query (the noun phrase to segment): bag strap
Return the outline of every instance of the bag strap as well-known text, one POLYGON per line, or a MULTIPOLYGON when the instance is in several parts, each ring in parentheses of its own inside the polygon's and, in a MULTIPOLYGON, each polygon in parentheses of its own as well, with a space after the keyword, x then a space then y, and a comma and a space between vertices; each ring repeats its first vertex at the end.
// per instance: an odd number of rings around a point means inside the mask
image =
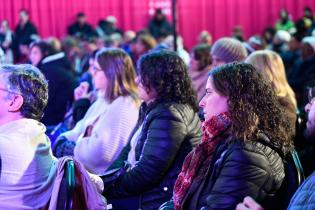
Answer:
POLYGON ((296 150, 294 148, 293 151, 290 152, 294 162, 296 169, 298 173, 298 184, 300 185, 305 179, 305 177, 303 169, 299 158, 296 150))

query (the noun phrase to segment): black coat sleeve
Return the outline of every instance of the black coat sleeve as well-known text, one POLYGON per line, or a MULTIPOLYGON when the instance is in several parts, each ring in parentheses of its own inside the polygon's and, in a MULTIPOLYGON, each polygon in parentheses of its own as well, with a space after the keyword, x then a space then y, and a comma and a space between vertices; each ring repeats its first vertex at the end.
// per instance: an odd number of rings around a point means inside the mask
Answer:
MULTIPOLYGON (((235 209, 236 205, 241 202, 245 196, 250 196, 254 198, 262 198, 262 192, 270 190, 264 188, 271 185, 273 173, 269 165, 269 162, 264 154, 239 148, 227 153, 221 168, 217 173, 217 177, 206 199, 207 205, 208 205, 206 209, 235 209)), ((273 161, 280 161, 278 159, 273 161)))
POLYGON ((180 147, 187 133, 187 127, 178 112, 177 115, 170 112, 161 112, 156 114, 149 123, 147 131, 145 134, 140 134, 146 136, 140 159, 135 167, 119 178, 115 185, 105 193, 106 196, 119 198, 120 197, 135 195, 139 194, 153 187, 160 182, 167 172, 173 162, 180 147))

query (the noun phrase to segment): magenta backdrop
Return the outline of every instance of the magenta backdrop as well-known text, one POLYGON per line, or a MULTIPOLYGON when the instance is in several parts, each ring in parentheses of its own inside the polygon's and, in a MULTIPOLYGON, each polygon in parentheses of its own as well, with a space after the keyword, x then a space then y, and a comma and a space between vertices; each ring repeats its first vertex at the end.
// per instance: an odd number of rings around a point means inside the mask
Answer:
MULTIPOLYGON (((279 10, 284 7, 288 9, 294 20, 302 16, 304 6, 310 6, 314 11, 315 5, 315 0, 177 0, 178 16, 178 31, 184 38, 186 47, 190 49, 196 42, 196 38, 200 31, 206 29, 213 35, 214 40, 223 36, 229 36, 234 25, 242 25, 246 37, 257 33, 261 33, 266 26, 273 25, 278 17, 279 10)), ((18 12, 21 8, 25 8, 30 11, 30 15, 32 20, 38 28, 39 32, 42 37, 54 36, 61 37, 65 35, 67 25, 73 21, 77 12, 82 11, 86 13, 89 22, 95 26, 100 18, 104 18, 108 15, 113 15, 117 17, 119 27, 125 30, 131 29, 138 30, 146 26, 150 18, 149 13, 149 2, 153 2, 156 0, 0 0, 0 19, 4 18, 9 20, 11 27, 16 25, 18 21, 18 12)))

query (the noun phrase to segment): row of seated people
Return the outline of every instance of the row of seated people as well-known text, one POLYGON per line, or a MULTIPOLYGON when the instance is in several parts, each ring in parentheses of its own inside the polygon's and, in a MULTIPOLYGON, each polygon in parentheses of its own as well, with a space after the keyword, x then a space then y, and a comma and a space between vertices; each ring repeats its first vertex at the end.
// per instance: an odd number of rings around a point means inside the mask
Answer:
MULTIPOLYGON (((122 49, 105 49, 97 52, 93 66, 93 84, 98 93, 96 101, 92 104, 83 118, 71 130, 61 134, 53 144, 53 152, 58 157, 70 155, 88 171, 99 192, 112 204, 114 209, 232 209, 247 196, 251 196, 263 205, 266 209, 274 207, 277 202, 277 197, 287 176, 284 163, 287 155, 291 154, 294 149, 293 141, 296 120, 294 95, 285 78, 284 68, 277 68, 272 65, 283 65, 278 55, 269 51, 263 51, 249 56, 240 41, 229 38, 222 38, 214 44, 211 50, 213 60, 212 69, 207 76, 204 95, 199 103, 205 121, 200 121, 196 94, 184 62, 174 51, 154 51, 141 57, 137 66, 137 77, 130 58, 122 49)), ((42 186, 48 179, 55 179, 49 175, 53 168, 55 159, 51 153, 50 143, 44 134, 44 129, 38 121, 47 102, 47 84, 42 75, 32 66, 2 66, 1 72, 7 80, 2 81, 1 93, 4 106, 0 135, 1 141, 0 151, 1 155, 1 199, 7 202, 0 202, 4 209, 18 209, 23 206, 33 209, 38 196, 28 190, 41 190, 51 196, 51 187, 43 190, 42 186), (17 202, 10 202, 12 206, 7 206, 8 201, 14 201, 12 194, 18 194, 23 191, 17 202), (33 180, 24 186, 23 179, 33 180), (40 127, 40 132, 35 132, 33 127, 40 127), (32 83, 27 85, 25 81, 32 83)), ((87 85, 82 85, 76 90, 80 103, 88 103, 87 85)), ((50 196, 46 196, 41 203, 47 205, 50 196)), ((95 209, 106 207, 99 205, 95 209)))

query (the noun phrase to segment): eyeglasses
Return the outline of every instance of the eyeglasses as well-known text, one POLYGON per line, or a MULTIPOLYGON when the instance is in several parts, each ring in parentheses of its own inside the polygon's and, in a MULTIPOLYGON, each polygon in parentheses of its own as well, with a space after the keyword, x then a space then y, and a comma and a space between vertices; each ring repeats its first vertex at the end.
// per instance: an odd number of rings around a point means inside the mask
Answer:
POLYGON ((94 72, 100 71, 104 71, 102 69, 95 66, 92 67, 94 68, 92 68, 94 72))
POLYGON ((20 95, 20 93, 6 89, 7 88, 0 88, 1 91, 3 91, 13 94, 20 95))

